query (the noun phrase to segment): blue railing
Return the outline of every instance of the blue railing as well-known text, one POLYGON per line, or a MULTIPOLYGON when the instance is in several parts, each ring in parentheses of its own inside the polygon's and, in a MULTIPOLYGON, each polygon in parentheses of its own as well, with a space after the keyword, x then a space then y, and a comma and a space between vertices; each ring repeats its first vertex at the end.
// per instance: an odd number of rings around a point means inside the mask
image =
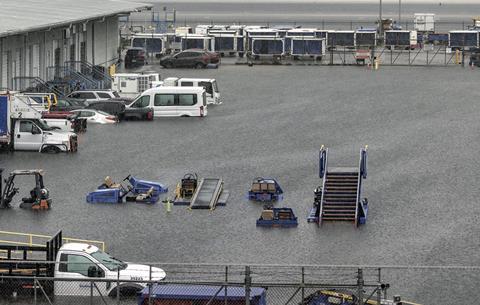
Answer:
POLYGON ((328 148, 325 148, 323 144, 320 149, 319 156, 319 164, 320 162, 319 170, 320 178, 322 178, 322 192, 319 209, 318 223, 319 227, 322 223, 323 206, 326 180, 328 161, 328 148))
POLYGON ((366 147, 360 149, 359 169, 358 174, 357 190, 356 203, 355 222, 355 226, 358 227, 359 209, 362 209, 363 216, 365 213, 364 207, 361 202, 361 195, 362 179, 366 179, 367 175, 367 153, 368 145, 364 146, 366 147))

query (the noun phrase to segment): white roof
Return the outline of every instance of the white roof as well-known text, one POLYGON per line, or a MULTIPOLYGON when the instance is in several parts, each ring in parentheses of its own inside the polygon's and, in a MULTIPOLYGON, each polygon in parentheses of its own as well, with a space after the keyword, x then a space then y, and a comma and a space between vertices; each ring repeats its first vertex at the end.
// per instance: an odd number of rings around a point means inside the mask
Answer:
POLYGON ((90 253, 88 254, 93 253, 99 251, 99 250, 96 246, 87 244, 85 243, 67 243, 63 245, 61 249, 63 250, 76 251, 90 253))
POLYGON ((118 0, 20 0, 2 0, 0 14, 0 37, 5 36, 13 35, 26 32, 47 29, 51 27, 67 26, 72 23, 81 22, 106 16, 111 16, 121 14, 126 14, 135 11, 149 9, 153 6, 141 3, 129 2, 118 0))
POLYGON ((153 93, 173 93, 171 94, 178 93, 195 93, 193 94, 201 93, 206 90, 202 87, 185 87, 165 86, 159 86, 161 87, 157 87, 149 89, 143 92, 142 95, 147 95, 153 93))

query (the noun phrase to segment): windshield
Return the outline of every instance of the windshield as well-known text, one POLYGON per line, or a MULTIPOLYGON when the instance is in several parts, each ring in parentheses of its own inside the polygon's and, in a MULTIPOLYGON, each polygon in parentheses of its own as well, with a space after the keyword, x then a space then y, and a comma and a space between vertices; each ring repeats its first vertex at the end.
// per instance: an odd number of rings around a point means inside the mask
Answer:
POLYGON ((52 129, 46 122, 42 120, 38 120, 37 122, 36 120, 36 123, 41 130, 46 131, 52 130, 52 129))
POLYGON ((117 270, 117 269, 121 270, 125 269, 128 265, 125 263, 115 258, 104 252, 99 250, 91 254, 93 258, 94 258, 110 270, 113 271, 117 270))
POLYGON ((212 82, 213 90, 218 93, 220 91, 218 89, 217 82, 215 81, 212 82))

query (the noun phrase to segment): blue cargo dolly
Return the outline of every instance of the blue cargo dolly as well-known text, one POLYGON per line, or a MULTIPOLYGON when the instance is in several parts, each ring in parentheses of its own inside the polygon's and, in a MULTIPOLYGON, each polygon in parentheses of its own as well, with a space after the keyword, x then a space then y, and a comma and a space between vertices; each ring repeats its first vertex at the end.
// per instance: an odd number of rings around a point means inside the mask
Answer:
POLYGON ((86 201, 89 203, 123 203, 123 198, 127 196, 126 201, 130 201, 153 204, 158 202, 161 193, 165 193, 168 192, 168 188, 162 184, 150 181, 138 179, 133 176, 129 175, 122 181, 127 181, 131 184, 126 188, 121 183, 114 183, 109 176, 106 177, 103 184, 98 187, 97 190, 87 194, 86 201), (131 194, 130 197, 126 195, 131 194))
POLYGON ((252 186, 248 194, 248 199, 254 201, 260 201, 265 202, 278 201, 283 199, 283 191, 278 182, 272 178, 268 178, 258 177, 253 180, 252 186))
MULTIPOLYGON (((221 304, 225 303, 232 304, 246 304, 246 292, 244 287, 236 286, 227 286, 188 285, 166 284, 155 284, 150 287, 146 287, 138 294, 137 301, 137 305, 146 305, 151 302, 154 304, 171 304, 175 303, 184 304, 221 304)), ((254 305, 266 305, 266 289, 258 287, 251 287, 249 293, 249 304, 254 305)))
POLYGON ((256 223, 257 226, 266 227, 284 227, 286 228, 299 226, 298 225, 297 217, 294 214, 292 208, 265 208, 261 216, 256 223))

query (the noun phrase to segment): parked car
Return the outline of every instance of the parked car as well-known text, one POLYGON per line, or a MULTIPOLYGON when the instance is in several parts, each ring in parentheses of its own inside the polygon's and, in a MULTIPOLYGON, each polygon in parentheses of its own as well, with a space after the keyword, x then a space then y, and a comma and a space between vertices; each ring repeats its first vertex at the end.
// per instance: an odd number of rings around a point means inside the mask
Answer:
POLYGON ((146 64, 146 53, 144 49, 142 48, 137 47, 133 47, 133 48, 128 49, 125 56, 124 61, 125 68, 131 68, 138 67, 142 66, 146 64))
POLYGON ((118 123, 118 118, 105 112, 99 110, 89 109, 81 109, 77 110, 73 110, 72 112, 74 113, 78 113, 80 118, 85 118, 89 123, 108 124, 118 123))
POLYGON ((208 64, 220 62, 220 56, 218 53, 195 49, 189 49, 170 56, 166 56, 161 59, 160 65, 165 68, 184 67, 201 68, 205 68, 208 64))
POLYGON ((98 101, 111 99, 116 98, 120 98, 120 95, 115 91, 107 89, 103 89, 99 90, 88 90, 74 91, 68 95, 66 96, 69 98, 79 99, 90 102, 91 101, 98 101))
POLYGON ((145 107, 143 108, 126 108, 125 110, 124 119, 127 120, 149 120, 149 121, 153 120, 154 116, 154 109, 151 107, 145 107))
POLYGON ((57 101, 56 105, 51 105, 49 111, 52 112, 63 112, 68 111, 66 112, 73 110, 85 108, 83 103, 85 101, 80 99, 75 99, 66 98, 62 99, 57 99, 57 101))
POLYGON ((123 102, 119 101, 105 100, 106 101, 101 101, 87 102, 87 106, 83 108, 90 109, 92 109, 102 111, 115 116, 120 120, 124 120, 125 110, 125 105, 123 102))

